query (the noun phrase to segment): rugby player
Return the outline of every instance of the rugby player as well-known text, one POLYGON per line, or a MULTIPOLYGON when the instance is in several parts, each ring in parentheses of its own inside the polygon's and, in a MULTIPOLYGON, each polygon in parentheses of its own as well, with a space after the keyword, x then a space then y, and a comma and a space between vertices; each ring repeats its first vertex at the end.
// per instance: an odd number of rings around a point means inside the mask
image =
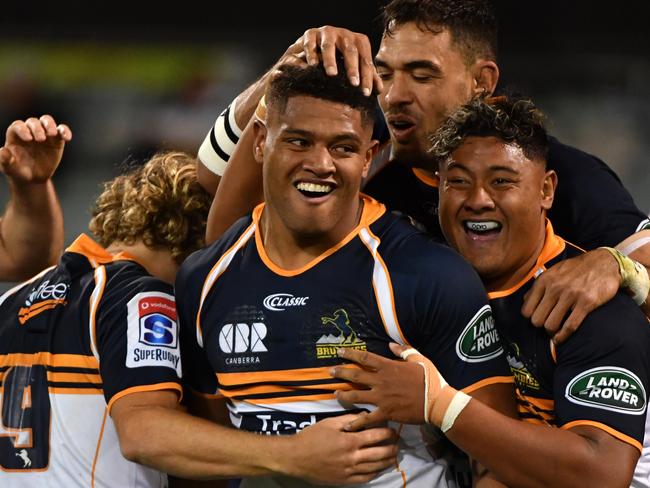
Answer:
MULTIPOLYGON (((242 218, 218 241, 191 256, 183 265, 176 282, 179 315, 182 325, 183 360, 189 384, 205 396, 226 396, 233 425, 259 434, 293 434, 321 419, 356 411, 363 407, 337 402, 333 392, 351 385, 330 379, 329 368, 340 363, 335 352, 340 348, 372 351, 389 356, 388 342, 417 345, 438 364, 452 384, 499 409, 515 415, 510 377, 483 289, 470 267, 453 250, 435 243, 401 216, 386 212, 385 206, 359 193, 361 181, 368 169, 378 144, 371 139, 375 102, 349 83, 344 74, 328 77, 320 65, 305 68, 289 66, 271 80, 266 96, 268 112, 265 122, 255 122, 255 156, 263 171, 265 203, 256 207, 252 215, 242 218), (472 340, 479 328, 487 328, 480 342, 472 340), (462 336, 468 337, 459 351, 455 345, 462 336)), ((417 426, 396 426, 400 434, 399 463, 381 474, 370 486, 457 486, 452 467, 454 459, 428 454, 417 426)), ((306 486, 300 481, 275 477, 269 480, 245 479, 245 486, 306 486)))
MULTIPOLYGON (((448 386, 436 367, 415 350, 397 346, 392 350, 406 358, 407 363, 390 362, 379 356, 342 349, 341 355, 366 367, 365 371, 336 367, 333 376, 370 387, 366 390, 339 392, 340 401, 377 404, 379 408, 367 416, 366 423, 388 418, 408 422, 425 421, 442 430, 450 440, 488 468, 508 486, 629 486, 642 448, 650 371, 650 333, 646 318, 630 297, 620 291, 612 300, 587 315, 580 329, 560 346, 551 341, 542 329, 536 328, 520 312, 524 297, 538 278, 558 263, 584 252, 556 235, 547 214, 552 205, 558 178, 554 171, 547 168, 548 140, 540 114, 530 100, 500 97, 488 101, 474 100, 454 113, 433 136, 432 151, 440 167, 440 222, 447 241, 471 263, 483 280, 514 378, 521 422, 500 414, 448 386), (401 386, 408 375, 425 377, 417 392, 404 390, 401 386), (394 397, 398 391, 402 396, 398 404, 394 397), (424 407, 421 397, 426 384, 424 407)), ((647 472, 642 465, 636 474, 648 484, 647 472)), ((359 428, 364 420, 350 427, 359 428)), ((613 248, 603 250, 616 255, 613 248)))
MULTIPOLYGON (((327 420, 288 440, 256 436, 188 415, 178 405, 182 390, 178 323, 171 283, 183 258, 204 244, 205 220, 211 199, 197 182, 194 157, 176 151, 156 155, 144 165, 107 183, 95 203, 90 229, 98 242, 83 234, 71 244, 56 265, 0 296, 0 486, 40 487, 44 486, 167 487, 166 472, 185 478, 223 478, 254 474, 286 473, 316 481, 343 483, 367 479, 395 461, 390 429, 374 429, 352 434, 341 431, 346 419, 327 420), (389 443, 373 450, 376 443, 389 443)), ((46 160, 58 160, 61 147, 38 140, 32 149, 46 160)), ((15 153, 17 159, 28 157, 25 153, 15 153)))

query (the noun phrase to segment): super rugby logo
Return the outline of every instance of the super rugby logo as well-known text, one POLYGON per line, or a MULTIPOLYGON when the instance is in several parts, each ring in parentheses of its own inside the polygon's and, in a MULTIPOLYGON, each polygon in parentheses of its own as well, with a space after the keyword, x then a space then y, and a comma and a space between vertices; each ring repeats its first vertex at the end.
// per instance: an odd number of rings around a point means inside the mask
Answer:
POLYGON ((264 307, 272 311, 284 311, 288 307, 305 306, 309 297, 296 297, 293 295, 285 293, 277 293, 267 296, 263 301, 264 307))
POLYGON ((565 397, 573 403, 611 411, 633 415, 640 415, 645 412, 646 402, 646 396, 644 387, 639 378, 632 372, 623 368, 610 366, 611 367, 598 367, 583 372, 574 377, 567 386, 565 390, 565 397))
POLYGON ((178 329, 176 308, 173 296, 162 292, 144 292, 136 295, 130 300, 127 306, 128 312, 127 321, 128 325, 127 336, 128 347, 126 361, 126 367, 133 368, 147 366, 160 366, 173 368, 180 378, 181 372, 180 354, 178 344, 178 329))
POLYGON ((461 334, 456 343, 456 351, 458 356, 463 360, 467 362, 482 362, 496 357, 503 353, 499 337, 489 305, 484 305, 474 316, 469 322, 461 334))
POLYGON ((177 320, 175 305, 174 301, 163 298, 159 298, 147 297, 140 300, 138 307, 140 322, 140 332, 139 341, 144 344, 173 348, 177 348, 177 336, 176 332, 177 320))

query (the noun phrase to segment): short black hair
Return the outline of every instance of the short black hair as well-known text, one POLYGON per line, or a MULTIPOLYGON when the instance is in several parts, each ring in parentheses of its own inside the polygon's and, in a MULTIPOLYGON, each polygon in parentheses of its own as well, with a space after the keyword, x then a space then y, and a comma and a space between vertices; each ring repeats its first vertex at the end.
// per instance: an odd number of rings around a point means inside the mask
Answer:
POLYGON ((496 61, 498 44, 497 40, 498 26, 496 14, 493 6, 489 0, 392 0, 383 8, 382 17, 384 28, 384 35, 392 36, 395 29, 405 24, 413 22, 422 30, 427 30, 435 34, 439 33, 445 28, 449 29, 452 40, 458 47, 467 66, 479 58, 496 61))
POLYGON ((443 163, 455 149, 459 147, 465 138, 472 136, 485 137, 494 136, 506 142, 514 144, 521 148, 528 159, 533 160, 537 159, 546 163, 548 152, 548 137, 544 122, 545 116, 534 104, 530 99, 517 95, 486 98, 475 98, 454 112, 430 138, 431 146, 429 151, 438 164, 443 163))
POLYGON ((339 103, 347 105, 361 113, 363 122, 370 125, 374 123, 376 112, 375 107, 377 93, 373 93, 369 96, 364 95, 360 86, 353 86, 348 79, 344 65, 341 59, 337 59, 338 74, 334 76, 328 75, 321 64, 306 67, 290 66, 283 67, 278 74, 271 79, 267 87, 265 96, 267 105, 274 105, 280 112, 284 112, 289 98, 297 96, 306 96, 339 103))

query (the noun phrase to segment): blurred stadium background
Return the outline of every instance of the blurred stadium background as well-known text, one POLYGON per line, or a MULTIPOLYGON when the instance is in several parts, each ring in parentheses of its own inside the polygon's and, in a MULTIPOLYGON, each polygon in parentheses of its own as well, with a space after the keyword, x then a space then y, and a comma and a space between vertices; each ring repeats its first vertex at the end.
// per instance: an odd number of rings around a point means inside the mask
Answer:
MULTIPOLYGON (((41 3, 3 5, 0 21, 0 130, 4 130, 13 119, 48 113, 71 126, 74 135, 55 180, 66 218, 66 244, 86 228, 90 205, 100 189, 99 183, 115 175, 125 163, 141 161, 159 148, 179 148, 195 153, 217 114, 238 93, 269 67, 306 28, 329 24, 369 33, 376 49, 381 31, 377 18, 380 2, 364 0, 331 0, 327 2, 276 1, 264 3, 244 1, 226 3, 183 2, 167 8, 153 2, 41 3)), ((647 1, 635 0, 619 4, 579 1, 518 2, 499 0, 501 87, 514 86, 533 97, 548 114, 552 133, 562 140, 602 157, 618 174, 643 211, 650 212, 650 122, 650 33, 646 23, 647 1)), ((0 177, 0 206, 5 204, 8 189, 0 177)))

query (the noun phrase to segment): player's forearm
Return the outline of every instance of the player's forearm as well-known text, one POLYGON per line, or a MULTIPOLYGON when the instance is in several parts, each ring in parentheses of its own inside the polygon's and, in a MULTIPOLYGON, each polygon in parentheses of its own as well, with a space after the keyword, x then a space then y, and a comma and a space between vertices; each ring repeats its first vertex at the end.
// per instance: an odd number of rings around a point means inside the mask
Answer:
POLYGON ((628 470, 620 460, 601 454, 597 444, 574 432, 551 427, 536 425, 509 418, 494 411, 477 401, 471 401, 461 413, 447 434, 449 439, 483 465, 508 486, 529 487, 541 487, 628 486, 632 476, 633 466, 628 470))
POLYGON ((220 237, 230 226, 240 218, 248 214, 256 205, 262 201, 262 165, 256 162, 253 156, 253 146, 254 138, 253 125, 251 121, 245 129, 225 171, 212 203, 209 214, 206 229, 206 244, 210 244, 220 237))
POLYGON ((235 118, 238 126, 243 128, 247 125, 253 116, 254 113, 260 100, 264 94, 268 80, 273 70, 266 72, 265 74, 236 97, 235 118))
POLYGON ((3 261, 0 267, 4 279, 11 280, 25 279, 46 267, 55 264, 63 248, 64 233, 63 228, 63 215, 51 180, 41 183, 17 184, 9 180, 11 198, 5 213, 0 223, 0 231, 3 261))
MULTIPOLYGON (((624 254, 645 266, 650 273, 650 230, 642 230, 632 235, 616 246, 616 248, 624 254)), ((650 317, 650 296, 649 294, 641 305, 642 309, 647 316, 650 317)))
POLYGON ((120 426, 118 432, 123 455, 131 461, 146 465, 182 478, 195 479, 209 479, 260 476, 286 473, 291 458, 290 439, 278 436, 262 436, 229 428, 204 419, 192 416, 182 411, 165 407, 152 407, 133 410, 129 415, 128 421, 120 426))

